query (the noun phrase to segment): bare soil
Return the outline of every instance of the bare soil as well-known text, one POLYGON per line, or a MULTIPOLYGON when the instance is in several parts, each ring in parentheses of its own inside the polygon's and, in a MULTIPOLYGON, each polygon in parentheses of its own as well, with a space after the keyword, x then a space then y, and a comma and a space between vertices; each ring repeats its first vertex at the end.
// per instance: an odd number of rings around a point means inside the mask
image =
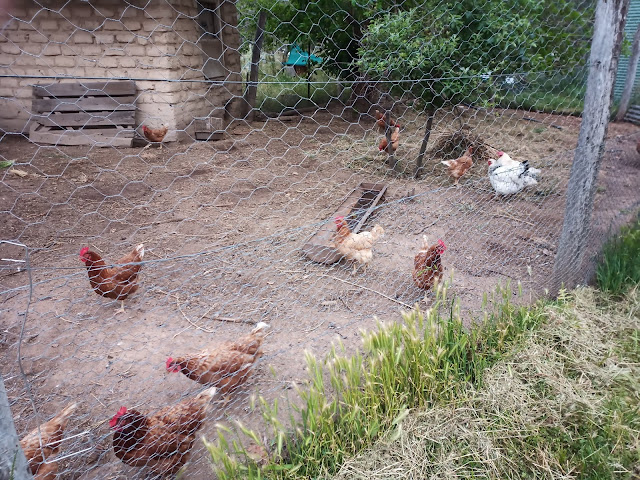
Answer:
MULTIPOLYGON (((250 397, 257 392, 269 399, 289 396, 305 375, 304 350, 323 356, 336 340, 352 350, 359 345, 359 329, 375 327, 376 321, 399 321, 399 311, 419 303, 424 308, 432 304, 433 294, 420 291, 411 282, 413 259, 423 235, 446 242, 444 264, 452 283, 448 293, 458 300, 466 322, 480 316, 483 295, 500 283, 521 281, 525 302, 543 293, 551 272, 565 205, 564 197, 580 124, 579 118, 505 110, 467 110, 462 117, 467 129, 490 145, 543 170, 539 185, 507 198, 496 197, 488 183, 486 164, 478 161, 456 189, 448 177, 438 152, 427 153, 426 173, 419 182, 410 176, 422 140, 425 118, 409 111, 398 112, 403 128, 397 157, 406 173, 390 172, 376 148, 381 135, 372 129, 372 117, 353 118, 339 106, 304 116, 231 126, 225 141, 170 144, 161 149, 34 146, 24 138, 3 137, 0 142, 0 159, 13 160, 24 176, 7 169, 0 170, 0 237, 29 246, 28 264, 1 260, 0 278, 0 366, 20 436, 73 400, 80 403, 79 414, 70 423, 68 435, 79 435, 64 443, 64 471, 62 478, 144 478, 143 474, 120 463, 110 448, 108 421, 122 404, 148 411, 175 402, 200 388, 185 377, 164 372, 165 357, 196 350, 243 335, 261 320, 273 326, 264 346, 265 354, 245 390, 224 406, 217 403, 203 433, 213 440, 217 421, 227 423, 234 419, 257 426, 257 414, 250 411, 250 397), (353 275, 351 264, 321 265, 306 260, 299 249, 332 215, 346 194, 363 181, 389 184, 387 201, 367 224, 382 224, 387 234, 376 244, 373 264, 353 275), (113 262, 140 242, 147 247, 139 291, 126 302, 127 314, 114 316, 118 304, 95 294, 89 287, 86 271, 76 255, 87 244, 113 262), (30 393, 16 361, 21 337, 21 358, 30 393)), ((609 230, 626 221, 638 206, 640 187, 640 157, 635 149, 640 129, 630 124, 610 124, 595 206, 593 244, 595 253, 609 230)), ((204 450, 199 441, 186 478, 212 478, 204 450)), ((452 115, 438 114, 431 143, 444 133, 459 128, 452 115)), ((0 243, 1 259, 27 260, 23 247, 0 243)))

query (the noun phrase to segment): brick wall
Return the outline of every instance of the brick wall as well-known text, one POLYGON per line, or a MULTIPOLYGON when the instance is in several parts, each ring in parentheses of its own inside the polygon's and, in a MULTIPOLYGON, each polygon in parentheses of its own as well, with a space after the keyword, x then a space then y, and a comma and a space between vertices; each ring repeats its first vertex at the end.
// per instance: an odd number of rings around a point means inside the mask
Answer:
POLYGON ((124 77, 136 79, 138 91, 136 123, 154 126, 164 124, 170 127, 169 141, 183 135, 193 136, 193 118, 209 116, 211 112, 224 106, 231 97, 241 93, 240 76, 239 36, 236 28, 237 14, 234 2, 224 1, 219 9, 223 27, 224 65, 228 71, 226 78, 230 83, 216 85, 202 82, 203 53, 198 43, 200 32, 196 17, 198 12, 195 0, 89 0, 50 0, 42 7, 31 1, 14 2, 9 11, 9 19, 0 33, 0 75, 16 75, 0 81, 0 129, 9 132, 27 132, 31 111, 31 85, 65 80, 36 77, 69 76, 80 79, 124 77), (177 80, 196 80, 191 83, 177 80))

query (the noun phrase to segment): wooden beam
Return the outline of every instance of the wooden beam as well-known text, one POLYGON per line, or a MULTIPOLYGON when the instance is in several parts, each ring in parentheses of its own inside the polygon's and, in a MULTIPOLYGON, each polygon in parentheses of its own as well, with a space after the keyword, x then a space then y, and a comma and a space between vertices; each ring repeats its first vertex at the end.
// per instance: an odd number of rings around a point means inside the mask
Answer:
POLYGON ((121 129, 106 129, 66 130, 60 131, 52 130, 40 131, 34 123, 31 128, 29 138, 31 142, 58 145, 75 146, 84 145, 132 147, 134 131, 121 129))
POLYGON ((0 433, 0 469, 0 479, 27 480, 34 480, 24 454, 19 443, 19 439, 16 432, 10 405, 5 387, 1 375, 0 378, 0 433))
POLYGON ((91 98, 91 97, 51 99, 34 99, 32 102, 32 110, 39 113, 52 112, 77 112, 100 111, 135 111, 136 107, 134 103, 137 97, 132 96, 127 96, 125 97, 99 97, 91 98))
POLYGON ((41 97, 78 97, 87 95, 96 96, 128 96, 136 94, 136 87, 134 81, 110 81, 108 82, 87 82, 59 83, 47 85, 35 85, 33 88, 34 95, 41 97))
POLYGON ((623 36, 623 30, 630 0, 598 0, 595 17, 594 30, 589 61, 589 71, 581 125, 568 185, 563 226, 556 255, 553 275, 550 286, 552 294, 556 294, 562 284, 569 289, 587 281, 582 264, 587 247, 593 241, 590 237, 592 211, 598 173, 605 146, 604 141, 608 126, 613 88, 623 36))
POLYGON ((424 157, 430 136, 435 113, 433 110, 428 110, 427 113, 428 117, 425 129, 425 132, 419 153, 416 162, 416 166, 414 174, 414 178, 418 179, 421 177, 423 170, 423 165, 424 157))
POLYGON ((57 127, 77 127, 100 126, 135 126, 135 112, 132 110, 125 111, 104 112, 90 113, 60 113, 56 112, 48 114, 34 115, 30 118, 35 121, 43 125, 57 127))

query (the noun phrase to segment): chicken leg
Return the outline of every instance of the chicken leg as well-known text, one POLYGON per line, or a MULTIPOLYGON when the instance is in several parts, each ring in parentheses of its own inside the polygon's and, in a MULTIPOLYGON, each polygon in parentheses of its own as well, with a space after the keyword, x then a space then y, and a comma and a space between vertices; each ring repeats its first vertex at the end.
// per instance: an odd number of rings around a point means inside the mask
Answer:
POLYGON ((125 313, 124 305, 124 301, 122 300, 119 302, 121 303, 121 307, 120 308, 116 310, 115 315, 119 314, 120 313, 125 313))

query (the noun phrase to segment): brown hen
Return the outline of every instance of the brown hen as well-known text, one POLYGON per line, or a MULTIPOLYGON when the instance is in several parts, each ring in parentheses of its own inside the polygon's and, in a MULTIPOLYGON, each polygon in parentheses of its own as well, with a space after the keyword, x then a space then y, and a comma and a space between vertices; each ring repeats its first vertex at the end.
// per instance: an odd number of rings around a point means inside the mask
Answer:
POLYGON ((415 284, 420 288, 424 290, 428 290, 432 288, 435 282, 441 280, 443 275, 443 267, 441 263, 441 256, 447 248, 441 239, 435 244, 430 246, 428 242, 427 237, 423 235, 423 245, 421 249, 414 258, 414 269, 412 275, 415 284))
POLYGON ((87 247, 82 248, 80 252, 80 260, 86 265, 91 286, 96 293, 105 297, 121 301, 121 308, 116 311, 116 313, 124 313, 124 300, 138 289, 138 275, 144 255, 144 245, 140 243, 132 252, 118 260, 117 265, 109 267, 101 257, 100 255, 92 251, 87 247))
MULTIPOLYGON (((375 110, 376 123, 380 131, 383 133, 386 131, 386 126, 385 115, 378 110, 375 110)), ((397 123, 395 119, 391 118, 390 117, 390 121, 389 125, 391 128, 396 127, 401 128, 401 125, 397 123)))
POLYGON ((136 410, 122 407, 109 422, 110 427, 114 430, 112 440, 113 449, 116 456, 125 464, 136 467, 143 467, 159 475, 174 475, 187 462, 198 431, 204 422, 210 402, 216 392, 216 388, 212 387, 191 398, 174 405, 166 407, 153 414, 146 415, 136 410))
POLYGON ((454 179, 454 183, 457 187, 459 180, 466 172, 470 170, 473 164, 472 154, 473 150, 473 146, 469 146, 465 153, 460 157, 458 159, 441 161, 441 163, 447 166, 449 175, 454 179))
POLYGON ((67 406, 57 415, 47 422, 32 431, 21 440, 20 443, 26 457, 35 480, 55 480, 58 469, 58 463, 52 459, 58 454, 63 435, 70 417, 77 407, 75 403, 67 406))
POLYGON ((175 358, 169 357, 166 362, 166 368, 168 372, 180 372, 192 380, 207 385, 217 386, 223 394, 227 394, 246 381, 254 363, 261 354, 261 347, 268 324, 261 322, 246 336, 241 338, 235 342, 227 342, 212 350, 205 350, 198 354, 175 358))
MULTIPOLYGON (((142 128, 144 136, 151 142, 154 143, 159 143, 161 149, 163 147, 162 143, 164 138, 168 132, 168 127, 164 126, 159 128, 150 128, 143 124, 142 128)), ((148 143, 143 149, 143 150, 151 146, 151 143, 148 143)))

